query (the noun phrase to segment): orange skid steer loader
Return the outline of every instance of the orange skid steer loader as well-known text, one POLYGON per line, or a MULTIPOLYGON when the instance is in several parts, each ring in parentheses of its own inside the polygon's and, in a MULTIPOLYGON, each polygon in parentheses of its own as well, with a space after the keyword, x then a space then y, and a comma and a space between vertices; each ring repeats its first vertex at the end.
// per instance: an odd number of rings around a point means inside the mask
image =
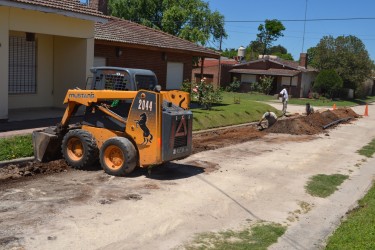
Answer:
POLYGON ((133 91, 113 90, 86 90, 74 89, 67 92, 64 102, 67 106, 61 122, 56 126, 40 131, 33 131, 34 156, 38 161, 45 162, 63 157, 70 166, 79 169, 85 169, 99 161, 105 172, 111 175, 122 176, 126 175, 133 171, 136 166, 145 167, 187 157, 192 153, 192 112, 188 110, 190 97, 188 93, 180 91, 157 91, 137 90, 133 91), (83 105, 87 108, 80 123, 69 125, 69 120, 76 111, 78 107, 83 105))

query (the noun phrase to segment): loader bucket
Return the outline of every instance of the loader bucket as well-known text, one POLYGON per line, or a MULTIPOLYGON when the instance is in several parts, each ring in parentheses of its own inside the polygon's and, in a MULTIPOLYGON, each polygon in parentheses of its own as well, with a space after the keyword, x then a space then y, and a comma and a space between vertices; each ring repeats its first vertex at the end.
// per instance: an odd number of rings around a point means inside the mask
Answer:
POLYGON ((46 162, 54 160, 61 158, 61 145, 62 141, 60 137, 51 129, 45 129, 47 130, 34 131, 32 135, 34 154, 35 159, 40 162, 46 162))

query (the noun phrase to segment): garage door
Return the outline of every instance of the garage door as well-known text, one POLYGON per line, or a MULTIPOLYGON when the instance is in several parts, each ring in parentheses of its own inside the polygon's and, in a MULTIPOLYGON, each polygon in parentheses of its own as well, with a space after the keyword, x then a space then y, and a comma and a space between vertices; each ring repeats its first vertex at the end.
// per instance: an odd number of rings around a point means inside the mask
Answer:
POLYGON ((166 87, 168 90, 175 89, 180 89, 183 81, 183 63, 173 62, 168 62, 167 65, 167 78, 166 87))

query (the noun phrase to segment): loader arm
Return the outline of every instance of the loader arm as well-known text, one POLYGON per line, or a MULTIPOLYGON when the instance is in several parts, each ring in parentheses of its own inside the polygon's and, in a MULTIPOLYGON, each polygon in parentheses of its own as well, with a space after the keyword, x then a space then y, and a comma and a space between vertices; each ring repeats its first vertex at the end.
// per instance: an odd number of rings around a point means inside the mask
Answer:
MULTIPOLYGON (((79 90, 76 89, 72 90, 68 90, 64 100, 64 104, 68 104, 62 119, 61 124, 63 127, 67 126, 72 115, 77 107, 78 106, 82 105, 86 106, 90 106, 91 104, 106 100, 127 99, 134 99, 138 92, 136 91, 124 91, 102 90, 79 90)), ((104 107, 97 107, 104 112, 118 120, 122 122, 121 118, 112 113, 104 107)))

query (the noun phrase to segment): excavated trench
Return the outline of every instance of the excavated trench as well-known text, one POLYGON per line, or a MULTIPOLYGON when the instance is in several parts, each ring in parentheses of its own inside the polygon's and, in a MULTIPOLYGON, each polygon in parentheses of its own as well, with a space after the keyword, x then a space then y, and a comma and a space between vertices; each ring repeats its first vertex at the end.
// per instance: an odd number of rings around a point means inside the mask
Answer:
MULTIPOLYGON (((279 133, 297 135, 313 135, 325 132, 323 126, 343 118, 351 118, 346 123, 359 117, 352 109, 348 108, 341 108, 343 109, 329 110, 314 113, 308 116, 303 116, 299 115, 287 118, 282 118, 278 120, 274 126, 266 130, 260 131, 253 125, 240 126, 236 127, 225 128, 193 134, 193 144, 194 146, 193 153, 197 153, 202 151, 215 149, 262 138, 268 133, 279 133)), ((0 184, 2 185, 9 181, 14 181, 20 178, 26 177, 31 178, 43 175, 71 171, 71 168, 66 164, 64 160, 58 160, 46 163, 28 162, 17 164, 11 164, 0 169, 0 184)), ((97 169, 100 169, 98 165, 97 169)))

